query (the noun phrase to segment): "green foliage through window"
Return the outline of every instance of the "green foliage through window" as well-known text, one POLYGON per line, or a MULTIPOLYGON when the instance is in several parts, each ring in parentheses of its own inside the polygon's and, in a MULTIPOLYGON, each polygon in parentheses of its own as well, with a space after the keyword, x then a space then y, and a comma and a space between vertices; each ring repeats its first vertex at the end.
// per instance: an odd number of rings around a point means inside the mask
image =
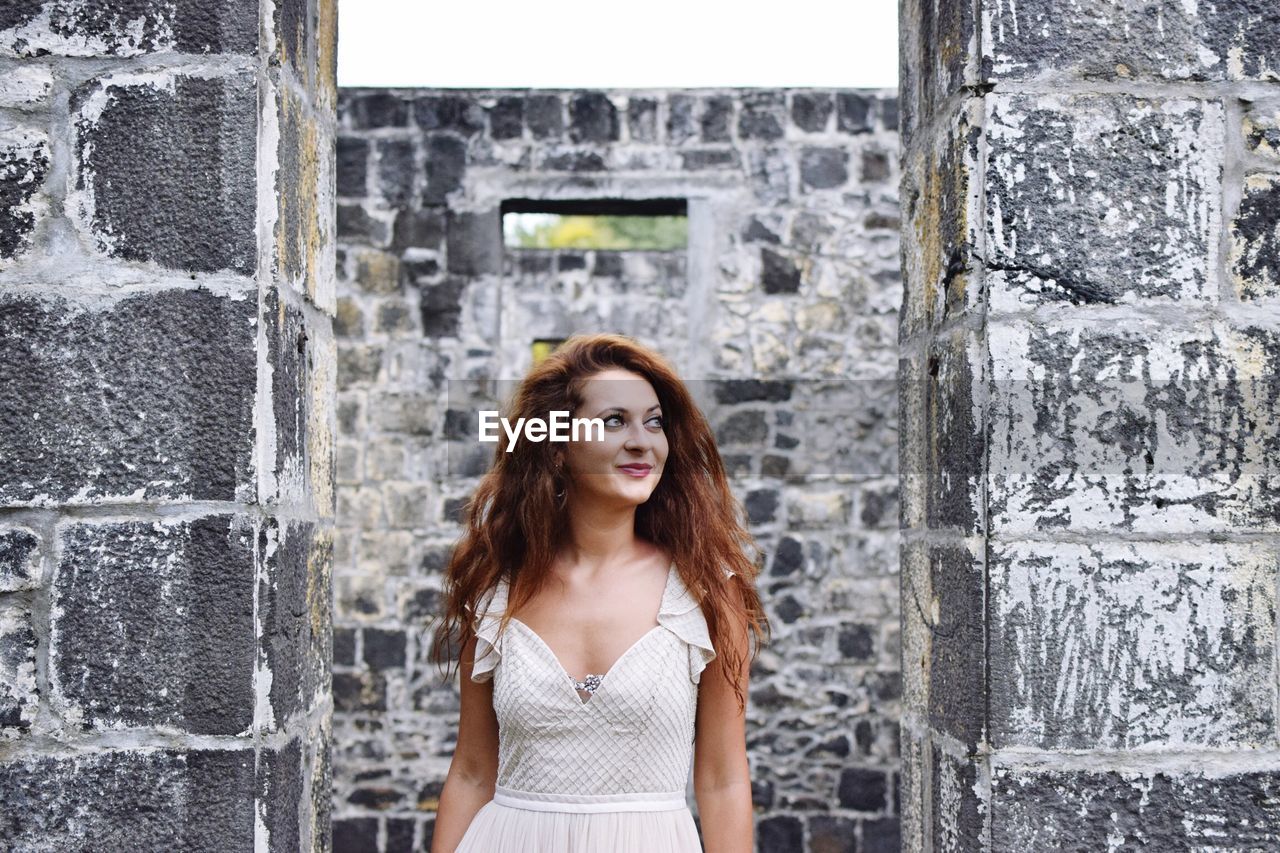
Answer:
POLYGON ((560 249, 564 248, 620 250, 636 249, 665 250, 685 249, 687 245, 687 217, 672 215, 651 216, 643 215, 572 215, 545 213, 507 213, 503 218, 504 242, 510 248, 560 249))

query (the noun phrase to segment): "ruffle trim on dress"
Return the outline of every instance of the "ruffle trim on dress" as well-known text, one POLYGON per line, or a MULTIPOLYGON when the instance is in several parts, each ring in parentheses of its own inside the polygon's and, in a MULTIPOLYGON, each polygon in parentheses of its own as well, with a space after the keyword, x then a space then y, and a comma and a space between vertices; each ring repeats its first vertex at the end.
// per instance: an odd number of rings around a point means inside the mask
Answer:
POLYGON ((715 658, 716 653, 711 641, 707 624, 701 608, 682 582, 673 563, 670 568, 671 580, 665 591, 658 616, 658 623, 670 630, 687 644, 690 678, 695 685, 699 683, 702 670, 715 658))
POLYGON ((507 607, 508 582, 503 578, 493 587, 488 590, 478 603, 477 608, 479 615, 475 627, 477 638, 474 664, 471 676, 473 682, 482 682, 490 680, 494 669, 501 658, 502 645, 499 633, 500 620, 507 607))

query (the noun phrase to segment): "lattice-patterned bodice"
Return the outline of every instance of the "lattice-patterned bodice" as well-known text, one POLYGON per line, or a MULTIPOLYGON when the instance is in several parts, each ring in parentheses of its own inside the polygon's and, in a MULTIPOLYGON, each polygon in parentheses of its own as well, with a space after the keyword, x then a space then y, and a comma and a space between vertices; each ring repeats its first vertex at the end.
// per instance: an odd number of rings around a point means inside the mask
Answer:
POLYGON ((604 675, 594 693, 584 703, 567 672, 544 641, 525 624, 514 618, 500 637, 497 626, 507 603, 507 583, 501 582, 482 599, 477 622, 477 647, 473 681, 494 680, 493 703, 499 726, 498 786, 529 792, 560 795, 683 794, 691 763, 698 685, 702 670, 715 655, 701 610, 671 566, 658 615, 658 625, 632 644, 604 675))

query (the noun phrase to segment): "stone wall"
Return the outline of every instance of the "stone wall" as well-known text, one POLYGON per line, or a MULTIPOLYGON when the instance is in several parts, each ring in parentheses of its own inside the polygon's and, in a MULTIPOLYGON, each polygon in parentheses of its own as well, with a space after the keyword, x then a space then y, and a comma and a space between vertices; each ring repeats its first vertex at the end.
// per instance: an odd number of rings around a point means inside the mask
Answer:
POLYGON ((1280 8, 1272 3, 1078 3, 906 0, 901 21, 905 297, 901 329, 904 720, 902 813, 905 850, 967 850, 1275 848, 1280 841, 1276 699, 1277 470, 1280 318, 1276 272, 1280 174, 1280 8))
POLYGON ((676 91, 348 90, 341 94, 338 148, 338 531, 335 548, 335 847, 395 851, 425 848, 456 735, 457 691, 426 659, 445 560, 460 531, 456 517, 492 452, 476 455, 470 393, 493 395, 496 380, 517 380, 532 364, 531 343, 585 330, 627 333, 667 354, 703 402, 767 560, 760 585, 776 638, 753 670, 748 737, 761 850, 896 850, 899 710, 896 425, 897 314, 899 297, 897 103, 893 92, 750 90, 676 91), (503 249, 500 204, 509 199, 685 199, 690 243, 683 252, 503 249))
POLYGON ((8 3, 0 13, 0 610, 0 834, 4 849, 329 850, 330 596, 334 503, 333 179, 335 2, 48 2, 8 3))

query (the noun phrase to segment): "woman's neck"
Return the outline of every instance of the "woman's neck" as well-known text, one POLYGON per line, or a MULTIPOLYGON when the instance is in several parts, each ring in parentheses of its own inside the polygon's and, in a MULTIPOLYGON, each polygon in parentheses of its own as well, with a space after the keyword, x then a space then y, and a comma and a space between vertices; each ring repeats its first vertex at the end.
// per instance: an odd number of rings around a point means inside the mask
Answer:
POLYGON ((633 560, 641 548, 641 540, 635 534, 635 506, 619 509, 597 506, 583 506, 572 503, 566 508, 569 519, 567 539, 562 554, 563 561, 577 572, 592 576, 600 572, 610 572, 622 563, 633 560))

